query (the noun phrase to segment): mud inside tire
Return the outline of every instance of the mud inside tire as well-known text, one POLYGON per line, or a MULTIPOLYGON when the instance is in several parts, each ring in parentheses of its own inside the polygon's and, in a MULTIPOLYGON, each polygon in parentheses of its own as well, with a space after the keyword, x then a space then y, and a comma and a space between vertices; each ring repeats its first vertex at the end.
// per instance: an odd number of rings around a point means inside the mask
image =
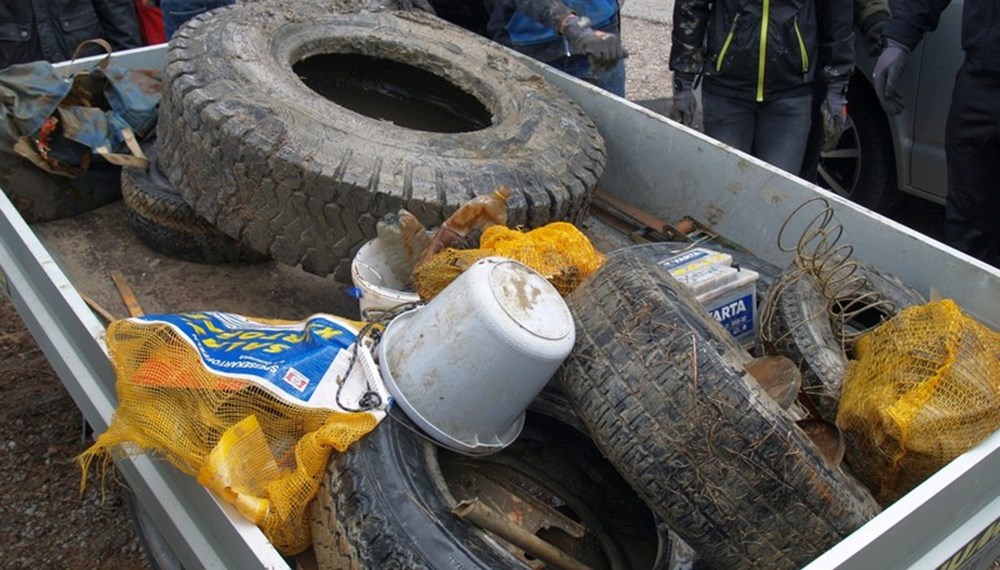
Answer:
POLYGON ((567 298, 574 316, 578 341, 560 371, 560 383, 597 444, 649 506, 711 566, 751 568, 793 568, 802 566, 877 514, 880 509, 868 491, 839 467, 828 465, 809 438, 742 367, 751 358, 667 271, 649 259, 649 255, 628 248, 612 253, 603 267, 567 298))
POLYGON ((375 233, 375 222, 387 213, 406 207, 428 226, 437 225, 468 199, 506 185, 514 191, 508 203, 508 225, 534 227, 559 219, 577 221, 586 214, 591 194, 604 169, 605 147, 596 128, 579 107, 529 67, 489 41, 421 12, 376 12, 334 13, 310 2, 284 9, 272 5, 238 5, 190 20, 175 36, 168 51, 158 133, 163 171, 197 212, 228 234, 282 262, 303 267, 307 272, 347 279, 352 254, 375 233), (489 115, 489 126, 464 132, 432 132, 405 127, 351 110, 312 89, 293 68, 312 57, 348 54, 404 64, 435 76, 479 101, 489 115))

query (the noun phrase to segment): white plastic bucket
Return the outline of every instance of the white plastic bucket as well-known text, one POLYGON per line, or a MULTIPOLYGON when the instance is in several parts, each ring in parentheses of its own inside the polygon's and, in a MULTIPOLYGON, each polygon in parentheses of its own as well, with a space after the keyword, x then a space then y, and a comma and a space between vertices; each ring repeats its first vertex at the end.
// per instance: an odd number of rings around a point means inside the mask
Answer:
POLYGON ((421 301, 417 293, 403 290, 404 283, 397 277, 389 266, 380 240, 376 238, 362 245, 353 260, 351 268, 352 280, 360 292, 359 307, 363 319, 368 309, 389 310, 400 305, 421 301))
POLYGON ((389 324, 379 345, 380 368, 390 394, 411 420, 442 445, 464 453, 480 455, 496 452, 514 441, 522 428, 526 409, 569 354, 575 340, 575 327, 569 308, 554 287, 529 267, 503 257, 489 257, 476 262, 425 306, 398 316, 389 324))

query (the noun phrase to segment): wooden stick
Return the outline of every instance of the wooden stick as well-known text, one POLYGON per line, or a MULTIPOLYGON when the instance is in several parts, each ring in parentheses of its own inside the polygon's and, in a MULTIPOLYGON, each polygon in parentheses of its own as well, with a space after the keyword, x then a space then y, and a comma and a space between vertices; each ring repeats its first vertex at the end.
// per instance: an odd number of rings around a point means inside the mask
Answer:
POLYGON ((109 323, 117 319, 116 317, 90 297, 82 292, 78 291, 78 293, 85 302, 92 310, 109 323))
POLYGON ((145 315, 123 274, 117 270, 111 270, 110 274, 127 309, 131 317, 139 317, 145 315))

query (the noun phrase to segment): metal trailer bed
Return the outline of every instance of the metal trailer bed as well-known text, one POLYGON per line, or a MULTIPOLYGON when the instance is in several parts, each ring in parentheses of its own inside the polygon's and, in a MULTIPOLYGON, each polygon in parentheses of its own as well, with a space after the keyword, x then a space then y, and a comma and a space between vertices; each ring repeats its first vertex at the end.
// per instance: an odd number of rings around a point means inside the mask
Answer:
MULTIPOLYGON (((99 433, 107 428, 115 406, 114 375, 105 351, 104 327, 84 302, 81 291, 106 307, 121 307, 107 270, 121 269, 148 312, 214 309, 248 314, 300 318, 318 311, 348 315, 357 309, 341 284, 274 263, 255 266, 194 266, 156 255, 125 231, 122 205, 112 205, 72 219, 28 226, 4 195, 0 193, 0 289, 7 293, 90 425, 99 433)), ((891 221, 637 106, 541 65, 537 68, 588 112, 606 139, 609 162, 600 187, 606 193, 667 221, 691 215, 776 265, 786 265, 791 258, 776 247, 777 234, 789 213, 805 201, 819 196, 829 202, 857 256, 882 266, 927 295, 932 289, 957 301, 966 311, 995 329, 1000 328, 1000 271, 891 221)), ((969 452, 964 454, 809 565, 809 569, 933 568, 946 564, 989 565, 1000 549, 1000 430, 969 452)), ((255 527, 197 483, 165 463, 141 457, 116 463, 156 530, 185 568, 288 568, 288 563, 255 527)), ((135 68, 160 68, 166 48, 162 45, 115 54, 116 63, 135 68)), ((81 60, 74 65, 91 65, 93 60, 81 60)))

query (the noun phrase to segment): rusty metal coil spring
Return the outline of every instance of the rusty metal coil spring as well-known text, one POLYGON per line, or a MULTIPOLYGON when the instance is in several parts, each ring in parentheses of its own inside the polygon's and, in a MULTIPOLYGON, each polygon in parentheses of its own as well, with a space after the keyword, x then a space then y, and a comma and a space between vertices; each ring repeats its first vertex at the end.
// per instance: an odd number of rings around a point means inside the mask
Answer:
MULTIPOLYGON (((860 271, 858 262, 853 259, 854 247, 847 243, 840 243, 844 232, 843 226, 835 220, 834 212, 825 198, 815 197, 804 202, 787 217, 778 234, 777 243, 779 250, 795 254, 793 263, 798 271, 792 272, 775 284, 773 298, 777 299, 790 282, 804 274, 812 274, 819 283, 826 302, 826 311, 843 346, 851 345, 862 333, 855 330, 849 323, 857 322, 862 315, 873 310, 890 315, 897 311, 895 304, 881 296, 875 287, 871 287, 866 276, 860 271), (802 233, 794 243, 788 243, 788 236, 794 221, 806 220, 802 233), (812 217, 808 217, 813 208, 819 208, 812 217)), ((769 304, 762 312, 762 322, 766 324, 773 318, 774 304, 769 304)))

